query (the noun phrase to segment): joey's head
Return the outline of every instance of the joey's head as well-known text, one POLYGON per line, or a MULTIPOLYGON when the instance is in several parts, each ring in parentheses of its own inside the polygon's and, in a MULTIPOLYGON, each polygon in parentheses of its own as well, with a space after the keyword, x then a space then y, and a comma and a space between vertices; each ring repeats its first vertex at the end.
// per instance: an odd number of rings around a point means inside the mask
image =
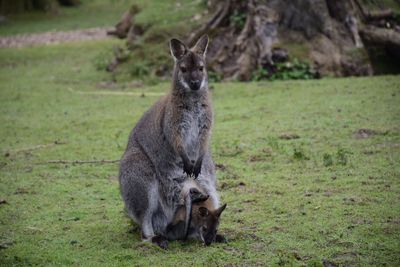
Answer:
POLYGON ((170 46, 171 54, 174 60, 174 72, 173 76, 174 87, 180 90, 183 90, 187 92, 196 91, 207 90, 208 80, 206 68, 206 55, 209 39, 207 35, 203 35, 197 42, 195 46, 190 49, 183 43, 177 39, 170 39, 170 46))
POLYGON ((203 241, 204 244, 208 246, 215 241, 220 220, 220 216, 226 207, 226 204, 225 204, 219 208, 214 210, 210 210, 205 207, 201 206, 194 205, 192 212, 192 228, 193 226, 197 237, 198 238, 203 241))

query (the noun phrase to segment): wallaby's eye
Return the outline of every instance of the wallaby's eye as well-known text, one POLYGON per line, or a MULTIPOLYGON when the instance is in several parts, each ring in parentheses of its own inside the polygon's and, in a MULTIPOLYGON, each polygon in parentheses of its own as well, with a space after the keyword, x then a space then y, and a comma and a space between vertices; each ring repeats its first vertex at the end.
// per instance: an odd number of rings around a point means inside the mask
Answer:
POLYGON ((199 69, 199 71, 203 71, 204 67, 202 66, 200 66, 199 69))
POLYGON ((180 68, 182 73, 185 73, 187 71, 186 67, 182 67, 180 68))
POLYGON ((207 231, 207 227, 205 226, 204 225, 202 230, 205 232, 207 231))

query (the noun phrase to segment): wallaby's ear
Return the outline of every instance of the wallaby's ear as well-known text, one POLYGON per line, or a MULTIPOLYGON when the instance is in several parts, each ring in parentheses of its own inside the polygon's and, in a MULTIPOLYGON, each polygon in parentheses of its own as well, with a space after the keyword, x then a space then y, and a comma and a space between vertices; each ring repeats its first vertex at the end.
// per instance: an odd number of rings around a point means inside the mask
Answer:
POLYGON ((203 217, 204 217, 208 216, 209 212, 207 208, 203 207, 199 207, 199 215, 203 217))
POLYGON ((221 213, 223 212, 227 205, 228 204, 225 204, 219 208, 215 211, 215 215, 218 217, 220 217, 221 213))
POLYGON ((206 56, 207 49, 209 41, 209 39, 208 35, 203 35, 197 42, 195 46, 193 47, 193 51, 198 54, 204 57, 206 56))
POLYGON ((186 45, 181 42, 180 40, 174 38, 170 40, 170 48, 171 54, 175 60, 179 60, 181 58, 186 54, 188 49, 187 49, 186 45))

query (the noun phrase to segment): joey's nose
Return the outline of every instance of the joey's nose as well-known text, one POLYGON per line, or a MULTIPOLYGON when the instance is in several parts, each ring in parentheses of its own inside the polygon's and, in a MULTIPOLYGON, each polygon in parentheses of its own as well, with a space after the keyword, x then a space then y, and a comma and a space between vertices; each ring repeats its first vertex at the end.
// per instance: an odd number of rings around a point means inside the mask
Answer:
POLYGON ((200 81, 198 80, 191 80, 190 83, 190 87, 192 90, 196 90, 200 89, 200 81))

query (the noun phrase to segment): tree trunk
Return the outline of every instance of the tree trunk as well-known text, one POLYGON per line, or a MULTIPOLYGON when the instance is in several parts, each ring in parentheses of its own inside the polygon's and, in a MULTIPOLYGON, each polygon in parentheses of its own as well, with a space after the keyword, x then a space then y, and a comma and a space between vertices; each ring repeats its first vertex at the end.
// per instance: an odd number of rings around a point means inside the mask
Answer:
POLYGON ((200 35, 207 33, 212 36, 213 41, 209 49, 209 64, 212 70, 222 74, 227 79, 249 80, 255 70, 273 65, 273 52, 275 48, 295 43, 308 45, 310 51, 307 57, 311 59, 313 64, 324 74, 349 75, 349 67, 353 75, 364 75, 372 73, 368 60, 363 57, 351 57, 351 50, 362 49, 363 43, 359 33, 359 21, 362 15, 353 1, 337 0, 256 0, 242 1, 236 0, 219 1, 215 0, 210 3, 216 11, 205 25, 189 36, 188 42, 192 44, 200 35), (293 40, 292 36, 296 36, 293 40))
POLYGON ((129 10, 122 15, 121 19, 116 25, 114 30, 107 32, 107 34, 112 35, 114 35, 121 39, 125 38, 127 37, 129 33, 133 33, 138 30, 136 30, 136 24, 135 26, 133 20, 134 16, 141 10, 136 5, 132 5, 129 10))
MULTIPOLYGON (((192 46, 202 34, 208 34, 212 39, 207 55, 208 59, 209 70, 225 80, 241 80, 246 81, 256 77, 260 73, 268 73, 268 77, 284 65, 276 65, 287 60, 295 62, 297 58, 308 63, 313 67, 310 72, 317 74, 340 76, 357 76, 373 74, 371 48, 365 46, 372 43, 381 45, 387 53, 399 55, 398 38, 398 19, 393 12, 381 6, 379 11, 369 11, 364 3, 368 0, 244 0, 209 0, 208 4, 210 17, 202 26, 190 34, 185 42, 192 46), (370 28, 365 25, 374 25, 382 28, 370 28), (389 30, 381 29, 388 27, 392 28, 389 30)), ((135 45, 135 40, 146 31, 146 27, 141 27, 133 22, 136 12, 128 11, 116 26, 116 30, 110 33, 122 38, 128 38, 127 44, 129 49, 141 49, 135 45)), ((156 39, 159 43, 171 36, 167 34, 156 39)), ((162 70, 160 75, 166 74, 162 70)))

